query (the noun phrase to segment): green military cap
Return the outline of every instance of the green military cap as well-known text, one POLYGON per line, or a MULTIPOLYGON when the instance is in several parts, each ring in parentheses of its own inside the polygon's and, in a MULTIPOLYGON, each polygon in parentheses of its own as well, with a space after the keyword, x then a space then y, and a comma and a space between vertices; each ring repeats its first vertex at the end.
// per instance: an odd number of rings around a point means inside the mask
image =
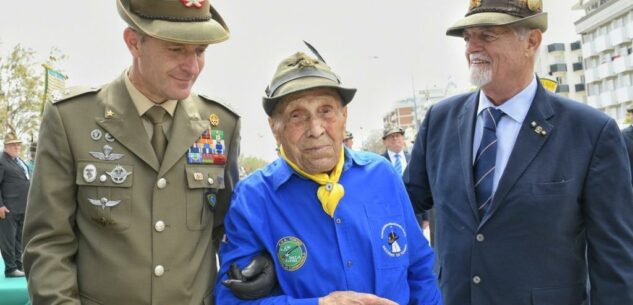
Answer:
POLYGON ((405 133, 403 129, 399 127, 388 127, 390 128, 386 128, 383 132, 383 135, 382 139, 384 140, 386 138, 390 135, 397 133, 400 133, 402 136, 405 133))
POLYGON ((544 32, 547 30, 547 13, 542 11, 542 0, 470 0, 470 5, 465 17, 459 20, 447 29, 446 35, 461 37, 463 36, 463 30, 467 28, 481 26, 495 26, 510 25, 525 26, 532 29, 537 28, 544 32))
POLYGON ((187 44, 211 44, 221 42, 229 38, 229 30, 219 13, 211 6, 208 0, 116 0, 118 13, 129 26, 149 36, 166 41, 187 44))
POLYGON ((271 82, 265 91, 266 95, 263 99, 263 108, 270 117, 273 113, 277 102, 282 98, 290 94, 305 90, 323 87, 336 89, 341 96, 343 105, 347 105, 354 97, 356 89, 347 88, 341 87, 341 82, 336 74, 323 61, 312 58, 303 53, 299 52, 285 59, 279 64, 271 82))

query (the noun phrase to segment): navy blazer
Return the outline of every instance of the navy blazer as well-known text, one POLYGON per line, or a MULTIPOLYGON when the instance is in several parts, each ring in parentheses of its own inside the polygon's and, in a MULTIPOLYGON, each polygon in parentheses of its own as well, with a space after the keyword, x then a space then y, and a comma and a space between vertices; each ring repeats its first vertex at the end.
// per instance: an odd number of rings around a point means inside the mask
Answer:
POLYGON ((0 206, 5 206, 9 209, 11 213, 18 214, 23 214, 25 211, 27 198, 30 182, 25 174, 24 169, 17 164, 5 151, 0 158, 0 206))
POLYGON ((591 299, 593 304, 633 304, 633 191, 630 168, 622 165, 628 161, 623 138, 615 121, 604 114, 583 104, 549 93, 539 84, 534 100, 528 112, 494 196, 490 214, 481 222, 478 215, 473 184, 473 137, 479 92, 451 97, 430 108, 420 128, 412 152, 412 159, 403 177, 416 211, 435 207, 436 227, 436 271, 445 305, 528 305, 551 304, 584 305, 587 272, 591 280, 591 299), (545 134, 535 132, 532 122, 544 129, 545 134))
POLYGON ((632 125, 622 130, 623 135, 626 145, 628 153, 630 164, 632 168, 633 166, 633 125, 632 125))

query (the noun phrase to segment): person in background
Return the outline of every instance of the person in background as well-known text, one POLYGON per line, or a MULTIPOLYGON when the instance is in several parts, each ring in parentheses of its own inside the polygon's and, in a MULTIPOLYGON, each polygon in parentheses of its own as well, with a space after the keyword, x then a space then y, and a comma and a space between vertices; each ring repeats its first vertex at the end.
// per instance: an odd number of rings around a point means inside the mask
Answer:
POLYGON ((116 0, 118 13, 127 24, 122 37, 131 56, 131 66, 115 80, 99 88, 72 88, 64 98, 46 104, 39 139, 35 174, 27 208, 23 239, 25 243, 24 260, 32 305, 83 304, 162 304, 196 305, 213 303, 213 286, 216 276, 216 249, 223 232, 223 220, 233 188, 238 179, 237 159, 239 154, 240 116, 222 104, 190 91, 205 65, 205 52, 210 44, 219 43, 229 38, 228 29, 221 16, 207 1, 179 0, 116 0))
POLYGON ((281 158, 247 177, 237 186, 225 221, 226 237, 220 248, 221 266, 216 292, 216 303, 226 305, 237 304, 392 305, 399 304, 440 305, 441 297, 431 270, 433 254, 417 223, 408 197, 400 176, 385 159, 375 154, 347 149, 343 144, 348 107, 356 90, 343 87, 338 77, 322 59, 315 59, 302 53, 297 53, 281 61, 262 102, 273 134, 280 147, 281 158), (267 297, 246 302, 237 299, 225 286, 231 287, 234 280, 232 269, 238 268, 263 251, 272 256, 279 286, 267 297))
POLYGON ((480 90, 448 98, 430 107, 418 132, 404 180, 416 210, 434 209, 436 219, 434 248, 438 255, 437 273, 445 305, 536 304, 585 304, 588 298, 585 288, 588 277, 591 282, 590 300, 592 304, 633 304, 633 233, 633 190, 629 162, 621 132, 613 119, 591 107, 545 90, 535 75, 534 68, 543 33, 547 28, 547 13, 542 11, 542 0, 471 0, 467 14, 447 30, 447 34, 464 40, 471 81, 480 90))
POLYGON ((27 197, 30 185, 30 174, 27 165, 19 156, 22 146, 22 142, 16 135, 12 128, 8 128, 11 130, 4 136, 4 150, 0 159, 0 250, 5 266, 4 273, 5 277, 22 277, 26 275, 23 270, 22 255, 22 233, 27 202, 27 197))
POLYGON ((348 131, 345 132, 345 138, 344 136, 343 142, 346 147, 350 149, 353 149, 353 144, 354 144, 353 140, 354 138, 352 133, 348 131))

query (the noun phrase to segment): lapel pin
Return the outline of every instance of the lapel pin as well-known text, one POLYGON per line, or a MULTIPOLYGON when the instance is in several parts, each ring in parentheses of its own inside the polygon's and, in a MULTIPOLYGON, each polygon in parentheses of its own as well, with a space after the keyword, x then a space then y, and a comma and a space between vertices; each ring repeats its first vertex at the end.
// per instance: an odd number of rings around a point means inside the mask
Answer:
POLYGON ((539 125, 534 121, 532 121, 531 124, 530 124, 535 133, 536 133, 544 137, 547 135, 547 131, 542 127, 539 125))
POLYGON ((113 118, 114 116, 114 112, 112 110, 108 109, 106 112, 106 118, 113 118))
POLYGON ((216 114, 214 113, 209 116, 209 118, 210 124, 215 127, 217 127, 219 125, 220 121, 219 116, 216 114))

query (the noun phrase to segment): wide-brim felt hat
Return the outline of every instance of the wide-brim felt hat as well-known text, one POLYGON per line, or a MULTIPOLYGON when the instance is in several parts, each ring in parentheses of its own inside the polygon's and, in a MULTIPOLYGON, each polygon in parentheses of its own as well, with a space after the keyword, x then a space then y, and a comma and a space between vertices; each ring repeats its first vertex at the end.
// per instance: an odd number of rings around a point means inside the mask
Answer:
POLYGON ((470 0, 470 4, 469 9, 464 18, 460 19, 447 29, 446 35, 451 36, 462 37, 464 29, 472 27, 507 26, 523 26, 532 29, 539 29, 543 32, 547 31, 548 24, 547 17, 547 13, 542 11, 542 0, 470 0))
POLYGON ((209 0, 163 0, 159 1, 151 0, 116 0, 118 13, 129 26, 147 35, 158 39, 175 43, 190 44, 213 44, 227 40, 230 35, 228 27, 219 13, 210 5, 209 0))
POLYGON ((284 97, 294 93, 317 88, 333 88, 339 93, 343 107, 353 99, 357 89, 343 87, 340 80, 327 64, 322 61, 310 57, 302 52, 299 52, 285 59, 279 64, 271 82, 265 91, 266 95, 263 98, 263 107, 268 116, 272 116, 278 102, 284 97))
POLYGON ((10 131, 5 135, 3 143, 6 145, 7 144, 22 143, 22 142, 16 135, 13 131, 10 131))

